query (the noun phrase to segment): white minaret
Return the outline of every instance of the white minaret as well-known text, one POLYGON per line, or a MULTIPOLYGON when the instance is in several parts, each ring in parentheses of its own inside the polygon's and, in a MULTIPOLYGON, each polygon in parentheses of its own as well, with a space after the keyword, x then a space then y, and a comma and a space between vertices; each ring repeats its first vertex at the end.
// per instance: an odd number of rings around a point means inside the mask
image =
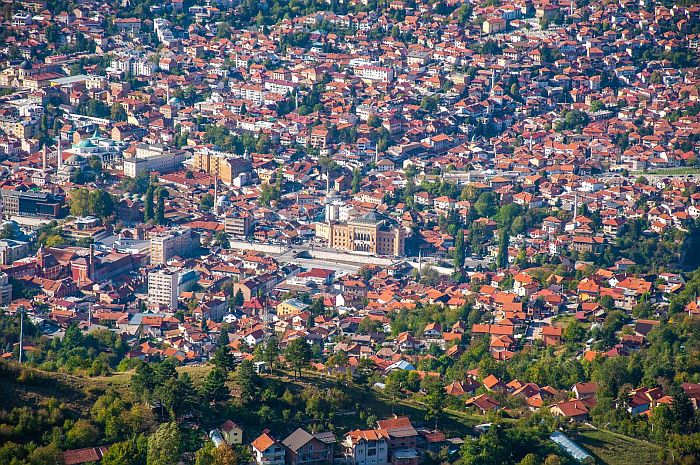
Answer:
POLYGON ((42 170, 45 171, 47 170, 48 147, 48 146, 49 145, 45 144, 44 145, 42 151, 42 170))
POLYGON ((578 215, 577 210, 578 212, 578 194, 576 191, 575 195, 574 204, 574 218, 573 216, 574 223, 574 227, 575 229, 578 225, 577 217, 578 215))
POLYGON ((57 145, 57 172, 62 170, 62 156, 61 139, 59 134, 57 145))

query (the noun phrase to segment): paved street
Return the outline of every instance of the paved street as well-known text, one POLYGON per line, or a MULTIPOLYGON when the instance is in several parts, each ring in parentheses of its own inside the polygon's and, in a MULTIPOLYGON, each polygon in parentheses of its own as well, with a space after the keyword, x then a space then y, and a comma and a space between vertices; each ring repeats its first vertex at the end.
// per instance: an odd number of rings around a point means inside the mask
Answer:
MULTIPOLYGON (((398 259, 379 257, 363 254, 350 253, 331 249, 322 246, 306 244, 297 244, 290 246, 238 240, 230 240, 231 248, 241 250, 251 250, 265 253, 279 260, 303 266, 307 268, 314 267, 322 267, 332 269, 342 274, 354 273, 364 265, 371 264, 385 266, 402 261, 408 262, 415 268, 419 267, 417 257, 406 257, 398 259), (312 258, 302 258, 294 256, 300 252, 308 252, 312 258)), ((478 266, 487 267, 491 261, 486 259, 476 260, 468 257, 464 264, 469 268, 474 268, 478 266)), ((440 274, 451 274, 454 270, 450 267, 439 267, 432 264, 430 259, 425 258, 422 267, 431 264, 440 274)))

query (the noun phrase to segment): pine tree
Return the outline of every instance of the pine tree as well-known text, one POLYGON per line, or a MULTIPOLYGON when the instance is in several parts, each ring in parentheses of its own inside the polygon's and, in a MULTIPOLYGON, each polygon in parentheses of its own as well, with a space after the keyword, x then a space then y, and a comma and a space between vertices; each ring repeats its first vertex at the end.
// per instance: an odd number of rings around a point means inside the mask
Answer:
POLYGON ((166 221, 165 220, 165 210, 164 201, 168 194, 166 190, 162 188, 159 188, 156 193, 157 199, 157 204, 155 214, 154 222, 159 225, 164 225, 166 221))
POLYGON ((205 399, 210 402, 221 402, 227 400, 230 395, 229 389, 226 387, 225 383, 227 379, 227 374, 219 368, 216 368, 209 372, 202 387, 202 394, 205 399))
POLYGON ((498 251, 496 263, 498 268, 506 268, 508 265, 508 253, 509 237, 509 233, 505 228, 501 234, 498 251))
POLYGON ((287 347, 285 353, 285 357, 287 361, 292 368, 296 379, 298 373, 301 377, 301 371, 308 363, 311 357, 311 351, 309 346, 305 340, 301 338, 296 338, 287 347))
POLYGON ((359 168, 355 168, 353 171, 352 186, 352 190, 353 194, 359 192, 360 188, 361 188, 362 176, 361 170, 359 168))
POLYGON ((149 181, 148 187, 146 191, 144 203, 145 203, 144 208, 144 221, 147 222, 154 218, 154 210, 153 206, 154 198, 154 192, 155 188, 151 178, 149 181))
POLYGON ((462 229, 460 229, 457 234, 455 242, 454 259, 454 266, 456 273, 462 270, 464 266, 465 260, 465 248, 464 233, 462 229))
POLYGON ((234 305, 238 307, 242 306, 244 304, 245 300, 244 301, 244 296, 241 289, 238 289, 234 297, 234 305))

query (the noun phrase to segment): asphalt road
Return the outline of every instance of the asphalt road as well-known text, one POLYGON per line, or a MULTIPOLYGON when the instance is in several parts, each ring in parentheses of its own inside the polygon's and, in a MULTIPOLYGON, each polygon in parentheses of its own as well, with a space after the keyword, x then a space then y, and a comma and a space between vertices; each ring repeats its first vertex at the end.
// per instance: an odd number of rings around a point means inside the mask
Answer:
MULTIPOLYGON (((284 262, 296 264, 308 268, 313 267, 328 268, 344 274, 354 273, 364 265, 370 265, 389 266, 398 262, 405 261, 409 263, 416 269, 419 265, 416 257, 391 258, 344 252, 317 245, 307 244, 297 244, 290 246, 238 240, 231 240, 230 244, 233 249, 262 252, 284 262), (308 252, 312 258, 301 258, 294 255, 300 252, 308 252)), ((491 261, 485 259, 477 260, 468 257, 464 264, 471 269, 478 266, 487 267, 491 261)), ((440 267, 433 265, 429 259, 423 259, 423 266, 430 264, 439 272, 443 274, 450 274, 454 270, 450 267, 440 267)))

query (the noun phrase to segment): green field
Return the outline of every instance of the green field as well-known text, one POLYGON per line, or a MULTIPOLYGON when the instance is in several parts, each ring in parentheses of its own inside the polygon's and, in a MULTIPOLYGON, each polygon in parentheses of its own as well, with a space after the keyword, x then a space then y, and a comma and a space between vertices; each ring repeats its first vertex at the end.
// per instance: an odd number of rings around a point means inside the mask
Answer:
POLYGON ((596 459, 597 463, 609 465, 655 465, 659 463, 658 454, 660 450, 659 446, 644 441, 603 430, 588 428, 578 430, 576 434, 568 433, 571 439, 584 448, 596 459))

